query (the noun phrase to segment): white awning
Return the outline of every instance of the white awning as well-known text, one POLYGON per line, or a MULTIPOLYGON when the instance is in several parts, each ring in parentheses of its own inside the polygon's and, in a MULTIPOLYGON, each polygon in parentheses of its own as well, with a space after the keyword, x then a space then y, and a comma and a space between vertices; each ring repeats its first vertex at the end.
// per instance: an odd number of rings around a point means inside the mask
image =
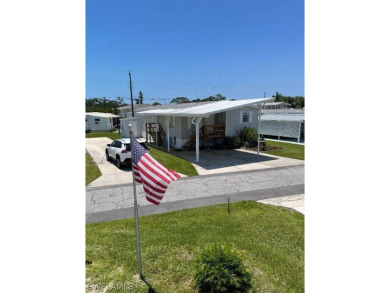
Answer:
POLYGON ((93 112, 85 112, 86 116, 90 116, 106 118, 115 118, 120 117, 120 116, 112 114, 113 113, 109 113, 93 112))
POLYGON ((149 110, 138 112, 138 116, 146 116, 150 115, 155 116, 169 116, 192 117, 208 117, 212 114, 223 112, 239 108, 246 106, 256 106, 256 104, 263 103, 271 102, 275 100, 275 98, 266 98, 252 99, 233 101, 220 101, 212 103, 209 103, 202 105, 187 107, 177 109, 171 108, 161 109, 149 110))
POLYGON ((305 118, 304 114, 274 114, 266 113, 261 116, 261 120, 264 121, 281 121, 300 122, 305 122, 305 118))

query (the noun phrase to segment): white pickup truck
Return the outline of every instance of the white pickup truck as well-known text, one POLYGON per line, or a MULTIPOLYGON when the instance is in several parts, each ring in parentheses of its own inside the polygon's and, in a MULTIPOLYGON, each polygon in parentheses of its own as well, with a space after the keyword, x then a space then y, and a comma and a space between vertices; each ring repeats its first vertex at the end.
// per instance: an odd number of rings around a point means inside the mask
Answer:
MULTIPOLYGON (((121 138, 123 139, 118 139, 114 140, 111 144, 107 144, 105 152, 107 161, 110 161, 110 159, 114 159, 118 168, 122 168, 122 166, 126 165, 131 166, 131 153, 130 138, 121 138)), ((148 150, 149 150, 145 143, 141 143, 138 139, 138 142, 148 150)))

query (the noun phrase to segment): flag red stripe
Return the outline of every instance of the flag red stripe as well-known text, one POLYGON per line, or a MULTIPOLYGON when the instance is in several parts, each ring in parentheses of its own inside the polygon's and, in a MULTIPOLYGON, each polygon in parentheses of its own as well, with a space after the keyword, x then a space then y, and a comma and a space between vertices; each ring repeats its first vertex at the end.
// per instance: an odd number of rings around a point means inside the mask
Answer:
MULTIPOLYGON (((141 178, 145 177, 147 178, 157 186, 155 187, 160 187, 164 189, 165 189, 168 187, 162 183, 149 174, 142 168, 141 170, 140 168, 141 178)), ((156 174, 155 176, 157 176, 159 178, 156 174)))
POLYGON ((158 200, 162 200, 163 197, 165 193, 164 193, 161 195, 159 195, 154 192, 147 187, 149 186, 144 185, 144 191, 148 194, 153 197, 157 200, 158 198, 158 200))
POLYGON ((172 170, 168 169, 166 169, 176 177, 175 180, 176 180, 181 177, 178 173, 172 170))
POLYGON ((141 183, 142 183, 142 179, 139 171, 137 167, 134 164, 133 169, 134 177, 136 182, 141 183))
POLYGON ((146 196, 146 200, 156 205, 159 205, 161 203, 152 199, 147 195, 146 196))
POLYGON ((143 180, 142 183, 151 189, 156 193, 159 194, 163 194, 161 195, 157 195, 163 197, 164 196, 166 189, 159 189, 158 187, 154 186, 147 181, 148 180, 143 180))
POLYGON ((168 177, 163 173, 153 164, 148 160, 147 154, 145 154, 140 160, 141 163, 151 172, 162 180, 165 181, 168 185, 171 181, 169 177, 168 177))
POLYGON ((170 170, 168 170, 158 162, 154 159, 148 154, 146 154, 142 157, 144 157, 152 164, 161 172, 167 176, 170 180, 171 181, 172 181, 176 180, 175 176, 168 171, 170 170))
POLYGON ((169 180, 164 177, 157 171, 151 166, 148 163, 148 161, 143 161, 143 156, 139 162, 139 166, 142 168, 139 168, 142 174, 147 174, 149 179, 150 179, 157 184, 161 185, 161 187, 167 187, 170 182, 169 180))

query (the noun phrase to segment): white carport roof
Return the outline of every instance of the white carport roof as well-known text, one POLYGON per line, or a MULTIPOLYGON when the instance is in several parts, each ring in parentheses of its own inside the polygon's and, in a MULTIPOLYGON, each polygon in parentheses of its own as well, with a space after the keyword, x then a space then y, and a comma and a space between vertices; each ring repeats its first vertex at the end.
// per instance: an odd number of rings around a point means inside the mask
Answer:
POLYGON ((265 103, 274 101, 275 98, 267 98, 251 99, 232 101, 221 101, 195 106, 186 107, 177 109, 171 108, 149 110, 138 112, 138 116, 146 116, 150 115, 155 116, 169 116, 192 117, 209 117, 209 115, 222 112, 239 108, 246 106, 255 106, 260 103, 265 103))
POLYGON ((93 112, 86 112, 86 116, 91 116, 107 118, 113 118, 120 117, 120 116, 112 114, 113 113, 109 113, 93 112))
POLYGON ((261 115, 261 120, 264 121, 282 121, 301 122, 305 122, 305 118, 304 114, 267 114, 269 113, 261 115))

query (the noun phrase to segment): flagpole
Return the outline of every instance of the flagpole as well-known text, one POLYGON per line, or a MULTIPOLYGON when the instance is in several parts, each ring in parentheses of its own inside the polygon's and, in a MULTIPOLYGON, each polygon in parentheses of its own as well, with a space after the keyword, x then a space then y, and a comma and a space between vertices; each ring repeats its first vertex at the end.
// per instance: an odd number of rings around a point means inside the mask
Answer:
MULTIPOLYGON (((139 277, 142 278, 142 272, 141 259, 140 240, 139 230, 138 213, 137 197, 136 190, 136 184, 134 172, 132 172, 133 174, 133 183, 134 203, 134 213, 135 221, 136 235, 137 251, 138 267, 139 277)), ((130 134, 130 145, 132 145, 132 135, 133 133, 131 124, 129 124, 130 134)))

